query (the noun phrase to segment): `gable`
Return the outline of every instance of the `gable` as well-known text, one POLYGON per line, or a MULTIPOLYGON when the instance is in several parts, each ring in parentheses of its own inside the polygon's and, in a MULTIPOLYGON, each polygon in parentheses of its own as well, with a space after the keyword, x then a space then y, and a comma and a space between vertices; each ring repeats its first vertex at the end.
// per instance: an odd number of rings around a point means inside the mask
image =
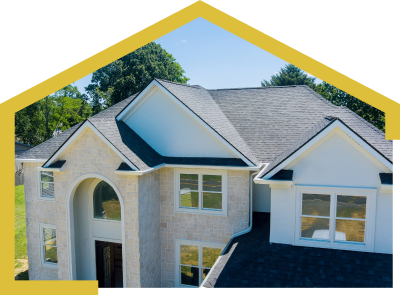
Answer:
POLYGON ((336 186, 363 187, 379 187, 380 183, 379 177, 379 173, 391 171, 374 157, 366 151, 344 132, 338 128, 335 129, 311 148, 283 168, 293 170, 293 181, 297 184, 327 185, 336 186))
POLYGON ((74 149, 81 154, 79 157, 85 157, 89 154, 93 155, 94 163, 103 163, 100 161, 117 161, 118 163, 125 162, 132 170, 138 170, 136 166, 134 165, 92 125, 89 121, 85 121, 59 148, 47 161, 42 167, 48 168, 51 164, 60 160, 68 160, 64 158, 65 154, 74 149), (95 155, 101 152, 105 152, 109 157, 102 159, 96 159, 95 155), (87 135, 92 135, 94 136, 87 137, 87 135), (91 154, 90 151, 95 151, 91 154))
POLYGON ((233 153, 220 139, 211 132, 180 105, 159 88, 154 86, 132 110, 127 113, 122 120, 133 130, 156 151, 162 156, 173 157, 205 157, 228 158, 239 158, 237 154, 233 153))

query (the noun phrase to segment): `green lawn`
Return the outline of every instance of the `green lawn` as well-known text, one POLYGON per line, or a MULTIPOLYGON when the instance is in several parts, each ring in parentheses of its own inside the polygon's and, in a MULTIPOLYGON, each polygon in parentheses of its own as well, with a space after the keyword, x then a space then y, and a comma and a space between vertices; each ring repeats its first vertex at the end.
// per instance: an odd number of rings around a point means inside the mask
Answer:
POLYGON ((25 212, 25 208, 24 185, 19 186, 15 187, 15 275, 19 274, 19 279, 28 279, 28 274, 27 267, 28 269, 27 256, 27 248, 26 229, 25 212))

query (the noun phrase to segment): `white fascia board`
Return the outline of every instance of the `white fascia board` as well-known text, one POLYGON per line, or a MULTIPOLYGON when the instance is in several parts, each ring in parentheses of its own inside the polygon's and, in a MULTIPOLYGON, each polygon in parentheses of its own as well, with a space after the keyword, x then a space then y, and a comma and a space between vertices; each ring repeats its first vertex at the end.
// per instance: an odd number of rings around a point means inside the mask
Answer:
POLYGON ((15 162, 23 162, 38 163, 44 163, 49 159, 27 159, 21 158, 17 158, 16 157, 15 162))
POLYGON ((208 166, 190 165, 186 165, 166 164, 162 164, 157 166, 156 166, 147 170, 139 171, 129 171, 117 170, 113 171, 117 174, 122 175, 138 175, 140 176, 157 170, 165 167, 166 168, 178 168, 199 169, 206 169, 227 170, 232 170, 253 171, 258 171, 259 169, 263 164, 257 165, 259 166, 245 167, 223 166, 208 166))
POLYGON ((298 157, 305 152, 320 140, 327 135, 336 128, 340 128, 344 132, 357 143, 374 157, 386 167, 391 171, 393 171, 393 164, 391 163, 374 149, 367 143, 346 126, 338 120, 330 125, 315 137, 298 150, 292 155, 276 167, 263 177, 263 179, 268 179, 274 175, 298 157))
POLYGON ((245 157, 237 150, 212 128, 208 125, 196 114, 185 105, 178 99, 173 95, 163 86, 155 80, 153 80, 131 103, 126 106, 124 110, 118 115, 116 119, 120 121, 126 121, 140 106, 146 99, 150 97, 153 92, 157 89, 161 91, 179 106, 187 112, 194 119, 209 132, 222 142, 232 153, 242 159, 246 164, 250 166, 254 166, 254 164, 245 157))
POLYGON ((257 177, 252 181, 257 184, 262 184, 269 185, 272 187, 280 187, 285 188, 283 187, 290 188, 291 188, 293 184, 293 181, 277 180, 264 179, 257 177))
POLYGON ((116 154, 131 168, 136 171, 139 169, 131 163, 126 157, 107 140, 88 120, 78 128, 75 132, 63 145, 49 160, 44 168, 48 168, 48 166, 52 164, 57 158, 82 131, 87 127, 89 128, 97 134, 116 154))
POLYGON ((392 193, 393 191, 393 185, 387 184, 381 184, 380 189, 382 193, 392 193))
POLYGON ((39 167, 35 168, 39 171, 43 171, 56 172, 63 172, 66 170, 65 166, 66 167, 65 163, 61 168, 51 168, 39 167))

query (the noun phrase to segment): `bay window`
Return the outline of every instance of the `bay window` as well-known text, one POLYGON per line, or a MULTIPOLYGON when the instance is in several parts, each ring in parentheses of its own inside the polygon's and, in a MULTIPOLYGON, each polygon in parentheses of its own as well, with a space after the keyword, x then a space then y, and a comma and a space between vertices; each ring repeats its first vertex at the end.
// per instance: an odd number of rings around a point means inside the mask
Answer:
POLYGON ((296 195, 297 216, 296 223, 295 243, 302 245, 343 249, 352 249, 373 250, 373 245, 374 224, 375 216, 374 205, 376 201, 376 190, 372 189, 330 188, 298 187, 296 195))

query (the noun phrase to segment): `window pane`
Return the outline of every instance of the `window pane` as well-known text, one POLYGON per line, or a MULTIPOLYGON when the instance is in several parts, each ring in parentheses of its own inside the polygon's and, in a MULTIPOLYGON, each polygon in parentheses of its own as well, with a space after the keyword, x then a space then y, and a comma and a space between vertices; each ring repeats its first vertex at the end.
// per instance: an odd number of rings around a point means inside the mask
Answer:
POLYGON ((329 240, 329 219, 327 218, 318 218, 306 217, 302 217, 301 237, 306 238, 320 239, 324 239, 329 240))
POLYGON ((180 203, 180 207, 194 207, 198 208, 199 204, 199 194, 200 193, 191 191, 181 192, 184 190, 181 190, 180 203))
POLYGON ((180 266, 181 268, 181 284, 193 286, 199 286, 199 269, 196 267, 184 266, 180 266))
POLYGON ((338 241, 364 242, 365 226, 365 221, 349 220, 340 220, 336 219, 336 225, 335 240, 338 241))
POLYGON ((222 176, 220 175, 203 175, 203 191, 222 192, 222 176))
POLYGON ((303 194, 302 205, 302 215, 307 215, 326 216, 330 216, 330 195, 312 194, 303 194))
POLYGON ((94 208, 94 218, 113 220, 121 220, 121 208, 118 197, 114 190, 107 182, 101 181, 97 186, 94 191, 94 200, 93 204, 94 208))
POLYGON ((41 195, 44 197, 54 197, 54 183, 44 182, 45 183, 41 183, 41 191, 42 191, 41 195))
POLYGON ((207 267, 212 268, 213 264, 215 263, 222 251, 222 249, 217 248, 213 248, 203 247, 203 267, 207 267))
POLYGON ((366 215, 366 198, 367 197, 338 195, 337 198, 337 212, 336 216, 338 217, 342 217, 355 218, 365 219, 366 215))
POLYGON ((180 254, 181 252, 180 264, 183 264, 197 266, 199 265, 198 261, 199 255, 199 250, 198 246, 184 245, 180 245, 180 254))
POLYGON ((53 179, 53 172, 49 172, 45 171, 47 172, 42 171, 41 174, 41 181, 47 182, 51 182, 55 181, 53 179))
POLYGON ((198 175, 196 174, 180 174, 180 189, 189 190, 198 190, 198 175))
POLYGON ((204 280, 208 274, 210 270, 211 269, 203 269, 203 276, 202 280, 204 281, 204 280))
POLYGON ((45 262, 56 263, 58 262, 57 255, 57 247, 45 246, 45 262))
POLYGON ((43 233, 44 243, 48 245, 52 245, 56 246, 56 229, 48 228, 43 228, 43 233))
POLYGON ((203 208, 208 209, 215 209, 222 210, 222 193, 208 193, 204 192, 203 195, 203 208))

